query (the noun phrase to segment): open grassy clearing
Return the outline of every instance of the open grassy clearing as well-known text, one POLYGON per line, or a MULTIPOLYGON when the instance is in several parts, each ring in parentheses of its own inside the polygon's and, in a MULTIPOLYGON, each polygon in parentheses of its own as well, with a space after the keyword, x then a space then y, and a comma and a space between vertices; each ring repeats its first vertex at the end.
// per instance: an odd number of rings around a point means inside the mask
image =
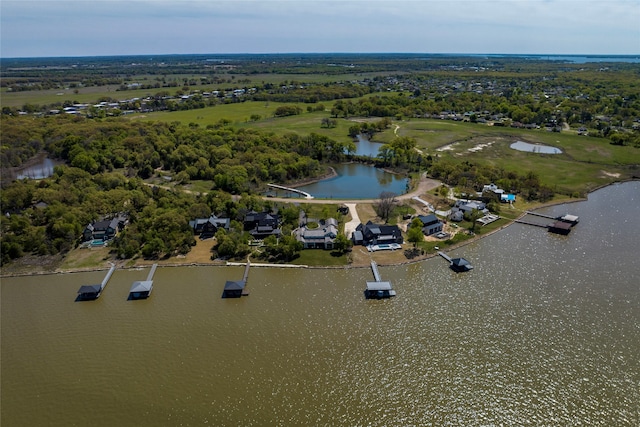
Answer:
POLYGON ((61 265, 60 264, 60 269, 65 270, 73 270, 94 268, 98 266, 108 267, 112 258, 109 247, 83 248, 79 248, 74 249, 65 256, 61 265))
MULTIPOLYGON (((166 111, 154 112, 137 115, 129 116, 133 120, 146 120, 170 122, 176 121, 184 123, 195 123, 202 126, 213 125, 217 124, 221 120, 227 120, 236 125, 240 125, 250 122, 251 116, 256 115, 261 116, 260 120, 251 122, 252 126, 259 127, 258 124, 262 121, 268 121, 274 119, 275 110, 280 106, 287 105, 297 105, 306 112, 306 104, 301 104, 270 102, 247 101, 235 103, 222 104, 206 108, 172 112, 166 111)), ((320 119, 318 119, 318 127, 320 124, 320 119)))
POLYGON ((319 249, 308 249, 300 252, 299 257, 292 261, 291 264, 314 266, 344 266, 348 264, 348 260, 347 255, 342 254, 340 255, 334 251, 319 249))
MULTIPOLYGON (((530 130, 487 126, 480 124, 429 119, 395 120, 389 129, 374 136, 374 141, 386 143, 398 136, 413 137, 417 142, 417 147, 423 152, 456 162, 465 160, 487 164, 517 172, 535 171, 544 183, 565 194, 584 194, 593 189, 617 180, 628 179, 638 174, 637 168, 640 163, 640 150, 632 147, 611 145, 607 139, 581 136, 572 131, 557 133, 541 130, 530 130), (518 140, 555 146, 562 150, 564 154, 550 155, 520 152, 509 148, 510 144, 518 140), (436 150, 449 145, 450 150, 441 151, 436 150)), ((274 113, 277 107, 288 103, 246 101, 193 110, 170 112, 158 112, 130 117, 135 120, 179 121, 185 123, 195 123, 202 126, 214 125, 224 118, 239 127, 260 129, 280 134, 295 132, 303 136, 314 132, 339 141, 349 141, 348 128, 360 120, 380 120, 376 118, 338 118, 336 127, 331 128, 321 127, 322 118, 327 118, 333 102, 321 103, 326 107, 324 112, 307 112, 306 107, 313 104, 297 103, 303 111, 300 115, 275 118, 274 113), (251 121, 251 116, 260 116, 259 120, 251 121)), ((191 183, 189 187, 198 192, 206 191, 209 184, 191 183)))

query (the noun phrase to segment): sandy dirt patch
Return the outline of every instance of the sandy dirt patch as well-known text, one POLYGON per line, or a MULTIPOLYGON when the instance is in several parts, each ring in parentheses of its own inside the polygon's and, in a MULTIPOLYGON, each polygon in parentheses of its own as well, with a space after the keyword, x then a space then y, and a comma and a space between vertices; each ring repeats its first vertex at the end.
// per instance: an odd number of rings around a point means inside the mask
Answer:
POLYGON ((602 170, 601 172, 606 176, 609 177, 618 178, 622 175, 619 173, 612 173, 602 170))

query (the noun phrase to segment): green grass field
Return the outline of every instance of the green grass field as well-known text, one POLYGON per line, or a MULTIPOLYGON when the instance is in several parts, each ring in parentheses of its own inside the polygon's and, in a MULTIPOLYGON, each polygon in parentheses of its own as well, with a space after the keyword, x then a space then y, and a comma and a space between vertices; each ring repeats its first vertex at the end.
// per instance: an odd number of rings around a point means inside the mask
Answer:
MULTIPOLYGON (((374 141, 385 143, 398 136, 406 136, 416 139, 418 148, 423 152, 456 162, 468 160, 472 162, 488 164, 507 170, 519 171, 535 171, 544 183, 565 194, 583 194, 595 188, 615 181, 628 179, 639 174, 640 152, 637 148, 610 145, 608 139, 580 136, 573 130, 556 133, 548 132, 543 129, 530 130, 488 126, 481 124, 428 119, 411 119, 399 121, 395 120, 390 128, 374 136, 374 141), (518 140, 555 146, 564 152, 558 155, 548 155, 519 152, 509 148, 510 144, 518 140), (450 149, 443 151, 437 150, 448 145, 450 149)), ((357 120, 380 120, 376 118, 363 118, 337 119, 337 126, 332 128, 321 127, 322 118, 327 118, 333 105, 332 101, 322 102, 326 111, 307 112, 308 105, 316 108, 316 104, 296 103, 303 110, 300 115, 278 118, 274 117, 275 109, 287 103, 245 101, 192 110, 171 112, 157 112, 126 116, 132 120, 142 120, 193 123, 203 126, 214 125, 225 119, 238 127, 261 129, 278 134, 297 133, 301 135, 307 135, 313 132, 341 141, 349 141, 348 130, 357 120)), ((81 102, 93 102, 100 96, 111 96, 117 98, 143 97, 163 89, 139 90, 116 92, 115 87, 80 88, 77 95, 72 90, 2 93, 2 105, 21 105, 25 103, 43 103, 71 99, 81 102)), ((353 76, 283 75, 235 75, 235 80, 248 78, 252 81, 276 83, 293 80, 302 82, 311 81, 318 82, 321 77, 331 81, 354 78, 353 76)), ((200 90, 214 90, 211 85, 200 90)), ((201 187, 193 190, 202 191, 206 189, 201 187)))
MULTIPOLYGON (((428 119, 395 120, 389 129, 374 136, 376 142, 389 142, 397 136, 407 136, 416 139, 418 148, 424 153, 457 162, 466 160, 482 164, 488 164, 511 171, 535 171, 543 182, 558 192, 583 195, 589 191, 612 182, 628 179, 639 174, 640 150, 629 146, 613 146, 607 139, 577 135, 576 131, 550 132, 543 129, 534 130, 494 127, 481 124, 428 119), (531 143, 550 145, 561 149, 563 153, 554 155, 522 152, 510 148, 510 144, 519 140, 531 143), (449 150, 437 150, 449 145, 449 150)), ((273 117, 273 113, 280 103, 247 102, 222 105, 203 109, 175 112, 162 112, 130 117, 136 120, 180 121, 204 126, 217 123, 221 119, 228 119, 236 126, 266 130, 277 134, 296 133, 303 135, 315 132, 337 140, 349 140, 348 129, 354 122, 363 118, 338 119, 336 127, 328 129, 321 127, 321 119, 328 117, 328 112, 306 112, 306 104, 298 104, 304 111, 300 115, 278 118, 273 117), (252 114, 259 114, 262 118, 256 121, 248 121, 252 114)), ((329 102, 324 104, 328 111, 333 104, 329 102)))

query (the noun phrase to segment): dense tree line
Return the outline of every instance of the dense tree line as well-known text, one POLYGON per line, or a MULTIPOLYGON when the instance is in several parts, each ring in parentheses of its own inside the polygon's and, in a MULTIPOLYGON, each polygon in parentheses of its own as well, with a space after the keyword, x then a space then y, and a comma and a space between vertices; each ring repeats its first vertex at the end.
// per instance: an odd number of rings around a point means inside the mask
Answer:
POLYGON ((320 163, 342 161, 345 157, 345 149, 348 144, 313 133, 307 136, 292 134, 281 136, 249 129, 237 129, 227 126, 224 122, 204 128, 194 124, 136 122, 117 119, 98 121, 64 115, 38 119, 36 127, 32 118, 13 117, 2 121, 2 149, 0 160, 2 167, 17 166, 37 150, 44 149, 53 157, 92 174, 122 169, 128 175, 147 179, 158 169, 166 171, 182 182, 205 179, 215 181, 216 188, 233 193, 239 193, 259 186, 266 182, 283 182, 316 176, 324 171, 320 163))
MULTIPOLYGON (((277 207, 259 197, 245 193, 235 202, 229 193, 214 190, 203 196, 146 185, 138 178, 128 178, 117 172, 105 172, 92 175, 75 167, 59 166, 52 177, 40 181, 30 180, 15 181, 1 192, 1 199, 4 215, 0 216, 0 235, 1 263, 5 263, 29 253, 40 256, 66 253, 80 243, 84 229, 90 222, 117 215, 125 215, 129 222, 110 244, 112 252, 120 258, 129 258, 140 255, 150 259, 187 253, 195 243, 193 231, 189 224, 190 220, 216 215, 232 219, 230 231, 220 230, 217 235, 214 257, 241 258, 249 253, 248 241, 251 237, 243 230, 242 221, 248 211, 277 211, 284 220, 283 231, 288 237, 297 223, 300 208, 293 206, 277 207)), ((292 260, 300 250, 299 243, 286 237, 275 242, 268 240, 264 253, 265 260, 292 260)))
MULTIPOLYGON (((2 167, 16 165, 39 150, 45 150, 49 156, 64 162, 65 166, 57 166, 52 177, 40 181, 22 180, 11 182, 3 179, 1 233, 3 262, 29 252, 40 255, 66 252, 77 244, 86 225, 93 221, 121 212, 128 214, 130 224, 112 245, 119 256, 128 258, 140 253, 148 258, 187 252, 194 241, 188 221, 196 217, 206 217, 212 213, 227 215, 239 222, 247 210, 262 210, 266 205, 258 198, 247 195, 268 182, 281 182, 312 177, 324 172, 323 163, 345 160, 345 144, 315 133, 305 136, 294 134, 279 136, 254 130, 236 129, 222 124, 205 128, 177 123, 134 122, 117 119, 98 121, 78 117, 56 116, 39 119, 14 117, 2 121, 1 146, 2 167), (212 190, 205 198, 198 199, 180 191, 175 192, 145 185, 142 180, 155 174, 166 174, 176 181, 211 180, 212 190), (240 203, 232 202, 230 194, 244 194, 240 203)), ((243 251, 236 237, 233 253, 240 256, 243 251)), ((297 221, 297 211, 288 216, 297 221)), ((280 246, 284 253, 290 250, 280 246)))
POLYGON ((278 87, 272 84, 266 84, 263 86, 258 86, 255 94, 251 96, 251 100, 262 101, 285 102, 318 103, 316 102, 360 97, 370 92, 370 88, 364 85, 335 83, 331 84, 327 83, 323 84, 308 84, 302 85, 293 81, 292 83, 278 87))
POLYGON ((433 178, 438 179, 451 186, 458 187, 460 191, 469 194, 474 194, 479 191, 488 183, 495 183, 498 187, 522 197, 526 200, 544 202, 549 200, 555 195, 552 188, 542 183, 539 176, 535 172, 531 171, 520 173, 486 165, 481 165, 470 161, 456 162, 440 159, 432 163, 430 170, 430 174, 433 178))

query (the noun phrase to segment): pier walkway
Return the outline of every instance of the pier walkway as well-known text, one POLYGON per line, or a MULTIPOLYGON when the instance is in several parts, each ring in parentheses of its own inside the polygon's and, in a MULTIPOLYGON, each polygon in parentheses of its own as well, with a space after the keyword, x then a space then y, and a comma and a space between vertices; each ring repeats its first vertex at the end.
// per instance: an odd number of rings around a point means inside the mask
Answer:
POLYGON ((396 292, 392 288, 390 281, 382 281, 378 268, 377 263, 372 260, 371 263, 371 267, 374 277, 375 281, 366 281, 366 288, 364 292, 365 298, 370 299, 377 299, 388 298, 394 296, 396 296, 396 292))
POLYGON ((550 226, 547 224, 541 224, 527 221, 516 219, 514 222, 523 224, 528 225, 535 226, 543 228, 547 228, 550 226))
POLYGON ((540 217, 551 219, 558 219, 555 217, 551 216, 534 212, 529 211, 525 211, 525 214, 527 214, 540 217))
POLYGON ((301 190, 296 189, 283 186, 275 184, 266 184, 269 186, 274 188, 288 191, 297 193, 303 195, 307 199, 314 199, 314 197, 310 194, 301 190))
POLYGON ((101 290, 103 290, 106 286, 111 277, 114 272, 117 266, 113 265, 112 266, 105 277, 101 283, 101 290))
POLYGON ((447 255, 443 252, 439 251, 437 253, 446 260, 450 263, 452 262, 452 259, 447 255))
POLYGON ((245 268, 242 280, 232 281, 226 281, 223 292, 222 298, 238 298, 242 296, 248 296, 249 294, 248 290, 246 290, 246 286, 248 278, 250 268, 251 264, 249 258, 247 258, 247 262, 245 268))
POLYGON ((375 281, 378 282, 382 281, 381 280, 380 274, 378 270, 377 264, 375 261, 371 261, 371 266, 375 281))
POLYGON ((137 281, 132 284, 128 298, 129 300, 144 299, 148 298, 153 288, 153 277, 157 268, 158 264, 157 263, 152 265, 151 269, 145 281, 137 281))
POLYGON ((574 215, 567 214, 562 216, 556 217, 529 211, 525 211, 525 215, 530 215, 554 220, 554 222, 547 224, 541 224, 520 219, 514 220, 514 222, 548 229, 549 232, 566 235, 570 233, 571 229, 579 222, 579 217, 574 215))

